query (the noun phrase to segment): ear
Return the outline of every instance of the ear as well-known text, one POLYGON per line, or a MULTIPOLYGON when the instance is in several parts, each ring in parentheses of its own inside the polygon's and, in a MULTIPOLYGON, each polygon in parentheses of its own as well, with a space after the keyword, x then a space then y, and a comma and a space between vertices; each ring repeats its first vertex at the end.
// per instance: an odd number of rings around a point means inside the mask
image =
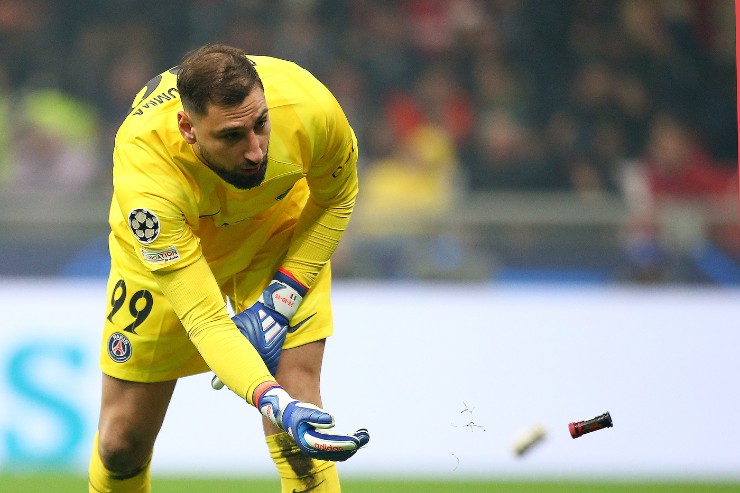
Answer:
POLYGON ((196 135, 195 129, 193 125, 191 117, 184 111, 177 112, 178 126, 180 132, 184 139, 188 144, 195 144, 197 140, 196 135))

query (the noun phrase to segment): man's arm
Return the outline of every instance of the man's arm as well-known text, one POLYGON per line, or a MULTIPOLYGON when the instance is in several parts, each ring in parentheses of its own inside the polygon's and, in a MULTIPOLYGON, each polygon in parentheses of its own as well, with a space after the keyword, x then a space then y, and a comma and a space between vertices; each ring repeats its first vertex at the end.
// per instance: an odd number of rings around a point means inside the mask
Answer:
POLYGON ((330 127, 322 130, 330 135, 327 141, 322 140, 325 146, 322 153, 308 168, 306 177, 310 191, 309 198, 296 226, 291 244, 282 267, 291 273, 299 281, 310 288, 322 267, 327 263, 338 245, 350 220, 358 191, 358 179, 357 172, 358 150, 356 137, 337 102, 331 97, 333 104, 333 110, 325 123, 330 127))
POLYGON ((304 454, 317 459, 335 461, 345 461, 354 455, 358 450, 369 442, 369 432, 365 429, 360 429, 352 434, 347 435, 331 433, 325 430, 334 427, 334 417, 322 409, 314 405, 292 399, 278 384, 265 383, 256 389, 254 398, 261 413, 276 426, 285 431, 291 436, 304 454))
POLYGON ((173 271, 155 273, 155 277, 186 328, 188 335, 213 371, 235 392, 254 406, 275 425, 289 433, 303 453, 320 460, 341 461, 347 460, 369 441, 368 430, 361 429, 352 434, 332 434, 324 430, 334 427, 334 416, 314 405, 291 398, 278 384, 270 374, 257 351, 251 344, 245 344, 244 338, 231 321, 217 285, 204 258, 200 257, 198 261, 184 268, 173 271))
MULTIPOLYGON (((338 123, 330 118, 327 123, 339 126, 333 131, 324 132, 333 137, 326 141, 320 140, 324 147, 317 163, 308 166, 307 180, 310 192, 309 197, 296 226, 286 258, 258 302, 234 316, 233 320, 242 333, 256 348, 272 373, 276 371, 283 342, 288 332, 293 330, 290 323, 300 304, 319 272, 328 261, 335 250, 348 224, 353 210, 358 188, 357 169, 357 143, 353 132, 336 101, 331 97, 335 110, 334 117, 339 119, 338 123)), ((224 386, 217 375, 212 382, 213 389, 218 389, 224 386)))
POLYGON ((262 383, 274 380, 262 359, 253 346, 245 343, 243 335, 237 330, 229 316, 218 286, 205 258, 201 257, 196 262, 180 269, 169 271, 157 271, 153 273, 166 297, 169 300, 188 333, 189 337, 209 366, 223 381, 232 390, 250 403, 256 406, 252 399, 255 389, 262 383))

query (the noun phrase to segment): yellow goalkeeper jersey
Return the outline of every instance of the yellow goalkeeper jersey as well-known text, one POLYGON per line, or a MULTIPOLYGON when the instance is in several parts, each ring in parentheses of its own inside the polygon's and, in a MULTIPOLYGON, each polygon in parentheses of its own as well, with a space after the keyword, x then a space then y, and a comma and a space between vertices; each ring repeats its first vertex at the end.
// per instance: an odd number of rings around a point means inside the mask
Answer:
MULTIPOLYGON (((113 268, 125 279, 132 279, 151 290, 155 275, 189 271, 202 276, 202 269, 192 267, 205 258, 221 291, 242 273, 263 268, 268 257, 275 266, 287 269, 306 286, 311 287, 333 253, 350 218, 358 188, 356 166, 358 153, 355 136, 340 106, 328 89, 307 71, 292 62, 261 56, 250 56, 263 83, 272 128, 269 140, 266 176, 261 184, 249 190, 241 190, 227 183, 198 159, 178 130, 177 115, 182 106, 176 87, 177 66, 155 77, 138 94, 115 139, 113 177, 114 192, 109 217, 111 232, 109 244, 113 268)), ((191 298, 171 300, 194 344, 199 345, 187 320, 198 320, 203 293, 194 290, 191 298)), ((197 330, 211 323, 224 325, 225 312, 217 317, 207 314, 197 330)), ((191 276, 181 277, 188 285, 198 285, 200 280, 191 276)), ((199 347, 200 352, 213 369, 215 360, 199 347)), ((238 382, 242 389, 255 384, 243 380, 238 382)), ((110 281, 109 291, 117 296, 110 281)))
POLYGON ((142 265, 150 270, 175 269, 188 265, 204 254, 216 278, 220 281, 243 269, 271 238, 303 216, 283 265, 309 287, 333 251, 351 214, 357 189, 357 148, 354 134, 339 105, 329 91, 308 72, 291 62, 268 57, 252 56, 263 83, 272 126, 268 151, 268 163, 264 183, 250 190, 240 190, 225 182, 199 160, 178 131, 176 114, 182 107, 176 88, 176 68, 155 77, 137 96, 131 111, 117 133, 113 167, 114 194, 109 219, 115 239, 111 254, 136 270, 142 265), (306 204, 309 188, 311 200, 306 204))

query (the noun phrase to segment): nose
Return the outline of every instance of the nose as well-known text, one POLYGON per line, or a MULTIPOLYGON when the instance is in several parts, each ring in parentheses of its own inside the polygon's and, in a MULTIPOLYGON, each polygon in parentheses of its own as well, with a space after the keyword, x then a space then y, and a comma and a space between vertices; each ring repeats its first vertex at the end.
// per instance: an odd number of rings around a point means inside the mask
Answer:
POLYGON ((260 140, 254 132, 249 134, 248 142, 248 146, 244 154, 245 159, 255 163, 260 163, 264 157, 264 153, 260 145, 260 140))

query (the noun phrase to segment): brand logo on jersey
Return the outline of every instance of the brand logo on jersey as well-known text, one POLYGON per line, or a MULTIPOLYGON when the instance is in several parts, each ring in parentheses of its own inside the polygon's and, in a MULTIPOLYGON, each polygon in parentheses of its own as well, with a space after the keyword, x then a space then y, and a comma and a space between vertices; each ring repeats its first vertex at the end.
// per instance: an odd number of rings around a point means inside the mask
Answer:
POLYGON ((343 163, 336 168, 332 175, 333 178, 337 178, 343 171, 345 166, 350 160, 355 152, 354 143, 352 143, 351 146, 349 153, 347 157, 343 163))
POLYGON ((152 98, 147 101, 141 108, 134 112, 134 115, 143 115, 145 109, 152 107, 177 98, 179 94, 176 88, 172 88, 167 91, 163 92, 152 98))
POLYGON ((108 353, 111 359, 117 363, 122 363, 130 359, 132 352, 131 344, 128 338, 123 334, 119 332, 115 332, 110 337, 107 344, 108 353))
POLYGON ((146 209, 137 208, 132 210, 129 214, 128 219, 128 225, 134 235, 138 241, 144 244, 148 244, 152 242, 159 236, 160 230, 160 222, 157 216, 152 212, 146 209))
MULTIPOLYGON (((163 74, 159 74, 148 82, 144 88, 142 88, 138 95, 134 98, 134 102, 129 113, 135 109, 139 105, 152 95, 159 87, 163 79, 163 74)), ((149 100, 144 106, 133 113, 135 115, 141 115, 144 113, 144 109, 161 104, 165 101, 169 101, 179 97, 179 93, 175 87, 170 87, 170 88, 149 100)), ((175 66, 168 70, 169 73, 177 75, 180 66, 175 66)))
POLYGON ((288 193, 292 190, 293 186, 290 187, 282 193, 276 197, 275 198, 276 201, 279 201, 286 197, 288 193))
POLYGON ((141 252, 145 261, 155 264, 162 264, 175 261, 180 259, 180 255, 176 247, 171 246, 163 250, 153 251, 142 248, 141 252))

